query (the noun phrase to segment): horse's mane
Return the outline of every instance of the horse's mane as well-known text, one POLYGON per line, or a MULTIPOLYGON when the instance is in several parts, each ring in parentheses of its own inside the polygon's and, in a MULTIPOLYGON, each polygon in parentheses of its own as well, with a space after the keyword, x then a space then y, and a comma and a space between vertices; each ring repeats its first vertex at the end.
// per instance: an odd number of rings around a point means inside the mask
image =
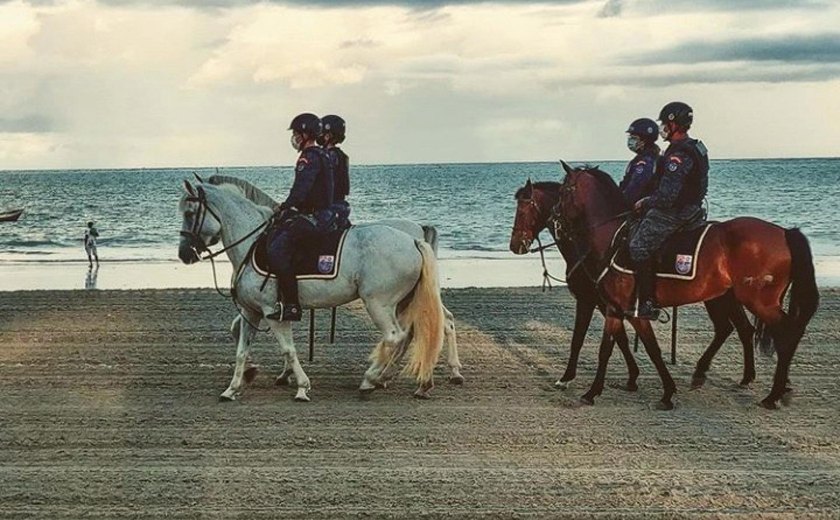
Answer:
POLYGON ((614 206, 618 208, 627 208, 628 204, 622 192, 611 175, 599 169, 598 166, 586 165, 576 168, 576 171, 586 172, 592 175, 596 180, 600 184, 605 188, 606 192, 607 201, 610 206, 614 206))
POLYGON ((232 185, 240 189, 245 197, 257 205, 272 208, 276 206, 277 202, 270 196, 263 191, 252 184, 248 181, 236 177, 224 175, 213 175, 208 179, 208 183, 217 186, 232 185))
MULTIPOLYGON (((551 181, 543 181, 531 183, 531 189, 536 188, 542 190, 553 191, 557 191, 561 187, 560 183, 551 181)), ((526 187, 522 187, 517 190, 515 194, 515 199, 518 200, 525 195, 526 187)))

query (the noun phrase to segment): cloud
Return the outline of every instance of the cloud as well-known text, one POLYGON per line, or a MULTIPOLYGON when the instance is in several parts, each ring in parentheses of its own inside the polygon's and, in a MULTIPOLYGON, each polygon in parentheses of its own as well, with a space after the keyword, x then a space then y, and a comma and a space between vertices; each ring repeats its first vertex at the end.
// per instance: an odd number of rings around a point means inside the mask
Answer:
POLYGON ((35 115, 16 118, 0 118, 0 133, 44 133, 54 131, 54 126, 53 121, 46 117, 35 115))
POLYGON ((729 62, 736 61, 759 62, 774 61, 792 63, 840 63, 840 33, 807 36, 797 35, 780 36, 773 38, 758 38, 736 39, 714 42, 695 41, 682 44, 671 48, 644 54, 637 58, 631 56, 624 58, 642 64, 717 62, 729 62))

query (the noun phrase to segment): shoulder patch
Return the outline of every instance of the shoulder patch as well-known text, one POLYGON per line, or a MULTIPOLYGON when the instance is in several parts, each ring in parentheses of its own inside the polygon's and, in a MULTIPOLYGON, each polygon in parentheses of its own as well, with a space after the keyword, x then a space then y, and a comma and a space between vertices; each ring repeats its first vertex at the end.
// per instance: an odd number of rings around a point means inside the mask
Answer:
POLYGON ((668 161, 672 163, 682 164, 683 160, 677 155, 671 155, 670 157, 669 155, 668 161))
POLYGON ((668 166, 667 167, 668 171, 673 172, 674 172, 678 169, 679 165, 675 162, 669 162, 668 166))
POLYGON ((637 174, 640 174, 644 172, 644 166, 643 164, 635 167, 633 171, 637 174))

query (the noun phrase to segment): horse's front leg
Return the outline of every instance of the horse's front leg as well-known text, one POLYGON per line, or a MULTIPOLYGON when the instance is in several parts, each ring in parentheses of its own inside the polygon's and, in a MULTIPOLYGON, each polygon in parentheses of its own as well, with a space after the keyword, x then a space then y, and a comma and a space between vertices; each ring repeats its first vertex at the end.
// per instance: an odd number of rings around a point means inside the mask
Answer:
POLYGON ((248 359, 248 353, 250 342, 252 335, 252 328, 250 323, 256 323, 260 317, 249 311, 243 309, 243 316, 246 318, 240 320, 238 326, 239 335, 237 344, 236 361, 233 376, 229 386, 220 396, 220 401, 234 401, 241 393, 246 363, 248 359))
POLYGON ((577 366, 580 352, 594 312, 595 304, 580 298, 576 299, 575 324, 571 343, 569 358, 565 372, 561 378, 555 382, 555 388, 566 390, 570 382, 575 379, 577 366))
POLYGON ((603 333, 599 351, 598 366, 595 379, 592 384, 588 392, 581 397, 580 401, 584 404, 590 405, 594 404, 594 398, 600 395, 603 391, 607 367, 615 342, 615 335, 622 326, 622 319, 606 315, 603 333))
POLYGON ((309 393, 311 389, 310 380, 303 370, 300 364, 294 344, 291 326, 291 324, 272 320, 267 320, 278 341, 287 367, 291 367, 293 373, 298 387, 295 400, 305 402, 310 401, 309 393))

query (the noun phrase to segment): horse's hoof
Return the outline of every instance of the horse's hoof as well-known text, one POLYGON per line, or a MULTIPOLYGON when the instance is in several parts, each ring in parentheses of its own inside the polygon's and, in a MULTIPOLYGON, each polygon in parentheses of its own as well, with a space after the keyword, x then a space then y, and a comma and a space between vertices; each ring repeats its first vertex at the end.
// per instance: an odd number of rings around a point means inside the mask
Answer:
POLYGON ((222 402, 232 402, 236 400, 236 396, 232 393, 224 392, 219 397, 219 401, 222 402))
POLYGON ((375 388, 384 390, 387 389, 387 385, 388 383, 384 381, 380 381, 380 382, 375 383, 375 388))
POLYGON ((626 385, 626 391, 631 392, 636 392, 638 389, 638 384, 634 381, 628 381, 626 385))
POLYGON ((415 398, 420 399, 426 400, 431 399, 431 396, 430 391, 422 388, 418 388, 413 394, 415 398))
POLYGON ((246 369, 243 374, 244 382, 248 384, 252 383, 256 377, 258 372, 258 366, 251 366, 246 369))
POLYGON ((309 402, 310 400, 309 396, 308 395, 308 389, 304 388, 299 388, 295 397, 294 400, 298 402, 309 402))
POLYGON ((792 404, 793 400, 793 389, 789 388, 786 388, 781 398, 781 403, 786 406, 788 406, 792 404))
POLYGON ((455 385, 463 385, 465 381, 465 378, 460 374, 453 374, 449 379, 449 383, 455 385))
POLYGON ((285 376, 278 376, 275 380, 274 385, 277 386, 288 386, 290 385, 290 381, 288 376, 284 377, 285 376))
POLYGON ((656 410, 666 411, 673 410, 675 406, 674 405, 672 401, 668 400, 662 400, 658 402, 657 402, 655 406, 656 410))
POLYGON ((594 398, 587 395, 586 395, 579 397, 579 403, 582 405, 589 406, 593 406, 594 404, 594 398))
POLYGON ((738 387, 742 389, 750 389, 753 381, 752 379, 746 380, 747 379, 743 380, 738 383, 738 387))
POLYGON ((696 390, 702 388, 707 380, 708 379, 704 376, 695 376, 692 378, 691 385, 691 390, 696 390))
POLYGON ((774 400, 768 397, 761 401, 760 404, 762 407, 768 410, 777 410, 778 406, 774 400))
POLYGON ((558 380, 554 383, 554 388, 561 390, 566 390, 568 389, 571 382, 571 380, 568 381, 558 380))

